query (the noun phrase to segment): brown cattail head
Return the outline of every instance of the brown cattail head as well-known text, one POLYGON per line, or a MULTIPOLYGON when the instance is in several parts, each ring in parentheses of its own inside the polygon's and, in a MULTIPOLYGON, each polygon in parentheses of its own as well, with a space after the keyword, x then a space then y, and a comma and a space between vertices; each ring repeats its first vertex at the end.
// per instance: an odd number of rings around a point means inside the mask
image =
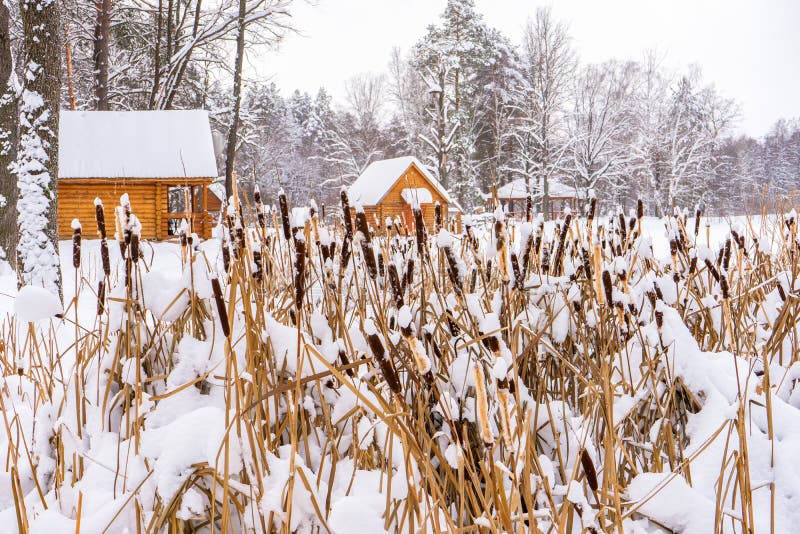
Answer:
POLYGON ((292 238, 289 218, 288 203, 287 197, 282 188, 279 192, 279 205, 282 228, 283 234, 286 241, 288 241, 292 238))
POLYGON ((593 462, 586 449, 581 449, 580 460, 587 479, 587 483, 592 491, 598 491, 598 482, 596 470, 593 462))
POLYGON ((530 222, 532 221, 533 213, 533 200, 532 196, 529 192, 526 198, 526 222, 530 222))
POLYGON ((416 236, 417 250, 420 257, 424 257, 427 251, 427 246, 426 230, 424 220, 421 209, 417 205, 413 210, 416 236))
POLYGON ((101 199, 98 196, 94 201, 95 209, 95 213, 99 237, 102 239, 106 238, 106 231, 104 211, 104 207, 101 199))
POLYGON ((700 226, 701 211, 699 207, 696 209, 695 216, 695 225, 694 230, 695 236, 697 238, 700 226))
POLYGON ((81 258, 81 224, 77 218, 72 221, 71 225, 73 230, 73 266, 76 270, 80 268, 81 258))
POLYGON ((365 212, 359 205, 356 209, 356 219, 357 229, 360 235, 362 251, 369 275, 373 280, 377 279, 378 272, 374 250, 371 237, 371 233, 368 226, 365 212))
POLYGON ((352 228, 353 230, 350 208, 348 194, 346 188, 343 187, 340 194, 341 201, 343 213, 343 217, 345 229, 345 235, 350 238, 352 237, 352 228))
POLYGON ((602 280, 603 284, 605 297, 607 305, 613 306, 613 289, 611 275, 608 270, 603 270, 602 276, 602 280))
POLYGON ((98 316, 102 315, 104 311, 105 291, 105 279, 101 278, 98 283, 97 298, 97 314, 98 316))
POLYGON ((135 215, 131 214, 129 217, 128 232, 130 235, 130 256, 133 262, 137 262, 140 256, 140 241, 142 226, 138 219, 135 215))
POLYGON ((402 395, 402 389, 400 381, 395 368, 391 360, 387 358, 386 352, 375 325, 371 319, 364 321, 364 330, 366 334, 367 342, 374 357, 377 361, 384 379, 392 392, 396 395, 402 395))
POLYGON ((213 294, 223 334, 226 338, 230 338, 230 327, 227 310, 223 299, 221 287, 219 281, 215 276, 211 280, 213 294))
POLYGON ((302 306, 303 300, 305 295, 306 277, 306 241, 305 236, 302 230, 298 229, 294 236, 295 242, 295 263, 294 261, 295 273, 294 283, 295 289, 295 304, 298 311, 302 306))
POLYGON ((727 300, 729 297, 729 286, 727 278, 727 276, 723 275, 722 275, 720 279, 720 284, 722 292, 723 299, 727 300))

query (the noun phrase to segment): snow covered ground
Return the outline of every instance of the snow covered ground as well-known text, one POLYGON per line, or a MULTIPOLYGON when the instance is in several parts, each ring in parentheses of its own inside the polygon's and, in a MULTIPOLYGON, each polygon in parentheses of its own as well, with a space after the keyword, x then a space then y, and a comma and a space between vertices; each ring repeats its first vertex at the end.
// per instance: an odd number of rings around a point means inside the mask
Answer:
POLYGON ((227 278, 218 240, 199 244, 190 263, 178 243, 144 243, 127 285, 119 244, 109 241, 111 272, 103 311, 98 315, 98 283, 103 277, 99 240, 83 240, 79 277, 72 265, 72 242, 61 242, 65 310, 61 319, 51 319, 58 305, 29 290, 15 302, 16 277, 7 270, 0 275, 4 429, 0 430, 0 522, 3 531, 60 532, 89 532, 171 531, 178 522, 206 532, 212 515, 217 530, 261 532, 271 525, 294 532, 446 531, 472 524, 494 531, 526 531, 534 520, 539 528, 612 530, 616 525, 628 532, 787 532, 800 522, 800 465, 794 459, 800 443, 797 265, 789 260, 798 238, 784 220, 704 220, 695 241, 692 220, 680 235, 674 220, 642 219, 642 236, 620 241, 619 228, 605 221, 608 249, 586 262, 580 251, 582 224, 575 223, 559 252, 560 225, 510 227, 510 252, 520 259, 536 234, 551 248, 547 273, 539 255, 518 279, 496 238, 485 231, 473 251, 465 238, 442 233, 430 242, 430 261, 415 255, 414 239, 375 240, 381 273, 372 278, 361 236, 352 241, 352 266, 339 270, 341 243, 334 254, 324 250, 339 239, 315 239, 311 223, 296 233, 291 246, 276 232, 248 233, 245 249, 233 250, 227 278), (298 271, 308 283, 298 329, 296 308, 298 271), (580 283, 593 263, 609 274, 607 283, 599 271, 580 283), (299 268, 297 252, 308 242, 312 251, 299 268), (670 258, 670 239, 677 237, 685 248, 670 258), (213 277, 224 287, 220 302, 214 299, 213 277), (396 294, 391 269, 397 268, 403 289, 396 294), (226 339, 222 314, 228 314, 233 333, 226 339), (732 230, 747 241, 726 246, 732 230), (405 282, 410 257, 415 274, 405 282))

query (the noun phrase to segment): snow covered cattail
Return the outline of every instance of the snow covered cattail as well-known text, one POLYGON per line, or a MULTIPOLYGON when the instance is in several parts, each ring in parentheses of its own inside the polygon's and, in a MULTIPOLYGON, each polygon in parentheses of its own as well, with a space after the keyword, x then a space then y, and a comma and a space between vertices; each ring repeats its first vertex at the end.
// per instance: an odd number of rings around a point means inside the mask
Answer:
POLYGON ((110 274, 110 262, 108 246, 106 235, 106 228, 103 203, 99 197, 94 199, 97 226, 100 239, 100 245, 101 261, 104 274, 107 278, 110 274))
POLYGON ((352 222, 349 200, 348 194, 346 188, 343 187, 340 194, 341 202, 343 213, 343 217, 345 229, 345 234, 347 238, 352 238, 353 227, 352 222))
POLYGON ((230 338, 230 328, 227 310, 223 299, 221 287, 218 278, 212 277, 211 282, 213 295, 215 302, 223 333, 226 338, 230 338))
POLYGON ((115 220, 115 238, 117 239, 120 250, 121 256, 123 258, 125 258, 126 246, 123 233, 123 229, 126 224, 125 219, 124 212, 121 206, 117 206, 114 210, 115 220))
POLYGON ((129 217, 129 225, 128 231, 130 234, 130 256, 133 262, 136 263, 140 256, 140 241, 142 226, 139 220, 135 215, 131 214, 129 217))
POLYGON ((80 268, 81 258, 81 224, 77 218, 72 220, 71 226, 73 230, 73 236, 72 240, 73 244, 73 266, 76 270, 80 268))
POLYGON ((97 298, 97 314, 98 316, 102 315, 104 311, 105 289, 105 278, 101 278, 98 283, 97 298))
POLYGON ((511 424, 510 415, 509 392, 507 385, 507 381, 503 380, 504 383, 502 387, 498 384, 497 394, 498 402, 498 406, 500 414, 501 430, 502 437, 507 449, 512 450, 513 443, 511 437, 511 424))
POLYGON ((554 268, 553 273, 557 275, 561 273, 561 268, 565 245, 566 238, 572 218, 572 214, 567 214, 563 224, 561 227, 558 239, 558 243, 553 264, 554 268))
POLYGON ((378 273, 381 278, 385 279, 386 274, 385 273, 385 262, 384 257, 382 251, 378 250, 377 254, 378 266, 378 273))
POLYGON ((482 367, 477 361, 473 365, 473 377, 475 382, 476 398, 475 408, 479 424, 479 428, 482 440, 487 446, 494 444, 494 438, 490 423, 488 408, 488 402, 484 372, 482 367))
POLYGON ((408 288, 413 284, 414 270, 415 262, 413 258, 409 258, 406 267, 403 278, 402 285, 402 290, 404 294, 407 287, 408 288))
POLYGON ((417 250, 420 257, 424 257, 427 251, 426 242, 427 242, 425 224, 422 212, 419 206, 414 206, 413 212, 415 223, 417 250))
POLYGON ((369 347, 374 357, 377 361, 384 379, 392 392, 399 397, 402 393, 402 388, 395 368, 392 362, 387 357, 386 352, 375 325, 371 318, 364 321, 364 329, 369 347))
POLYGON ((101 199, 98 197, 94 199, 95 211, 95 215, 97 224, 98 232, 99 237, 102 239, 106 238, 106 230, 104 212, 104 207, 101 199))
POLYGON ((453 236, 446 230, 441 230, 437 237, 437 243, 440 249, 444 251, 447 262, 447 272, 454 289, 457 295, 463 296, 463 286, 462 273, 463 263, 460 263, 453 249, 453 236))
POLYGON ((611 284, 611 273, 607 269, 603 271, 603 289, 605 293, 606 300, 606 304, 610 307, 614 307, 614 292, 613 288, 611 284))
POLYGON ((696 271, 697 267, 697 255, 692 251, 688 273, 689 276, 693 275, 696 271))
POLYGON ((526 197, 526 211, 525 209, 526 217, 526 222, 532 222, 533 210, 533 200, 532 196, 529 191, 526 197))
POLYGON ((356 220, 357 230, 360 235, 359 237, 364 258, 369 276, 374 280, 377 278, 377 268, 374 250, 364 210, 361 205, 356 205, 356 220))
POLYGON ((663 293, 660 287, 657 282, 653 281, 653 288, 656 296, 658 300, 662 300, 663 302, 664 297, 663 293))
POLYGON ((260 243, 256 240, 254 240, 252 250, 253 248, 253 274, 252 272, 253 279, 259 282, 263 279, 263 263, 260 243))
POLYGON ((288 201, 285 193, 282 188, 279 192, 279 205, 283 234, 286 241, 288 241, 292 238, 290 225, 289 220, 288 201))
POLYGON ((731 240, 729 237, 725 242, 723 250, 723 257, 722 266, 724 271, 727 271, 729 268, 731 256, 731 240))
POLYGON ((340 269, 345 269, 348 263, 351 253, 351 241, 349 238, 345 237, 342 243, 341 255, 340 262, 340 269))
POLYGON ((543 243, 541 247, 541 255, 540 253, 541 259, 540 261, 542 273, 550 273, 550 247, 549 243, 543 243))
MULTIPOLYGON (((230 252, 229 241, 227 238, 223 238, 221 246, 221 250, 223 261, 223 267, 226 273, 230 270, 230 264, 231 256, 230 252)), ((227 235, 227 229, 223 229, 223 236, 227 235)))
POLYGON ((131 209, 130 198, 127 193, 123 193, 120 197, 120 206, 123 208, 126 222, 131 213, 131 209))
POLYGON ((440 203, 436 200, 434 207, 434 231, 437 235, 442 227, 442 223, 443 219, 442 214, 442 207, 440 203))
POLYGON ((519 261, 516 253, 512 251, 510 255, 511 262, 514 279, 514 289, 522 289, 523 286, 521 270, 519 265, 519 261))
POLYGON ((694 228, 695 238, 697 238, 699 231, 700 225, 701 211, 699 207, 699 205, 696 209, 695 214, 695 226, 694 228))
POLYGON ((302 307, 302 303, 305 295, 306 265, 306 242, 304 233, 299 228, 294 237, 295 241, 295 260, 294 264, 295 270, 294 287, 295 285, 295 305, 298 310, 302 307))
POLYGON ((720 279, 720 277, 719 273, 712 263, 710 261, 707 257, 706 259, 705 257, 704 262, 707 268, 715 280, 715 281, 719 283, 720 279))
POLYGON ((394 262, 390 262, 388 268, 388 275, 390 288, 395 301, 395 306, 399 309, 403 307, 404 301, 402 288, 396 264, 394 262))
POLYGON ((602 264, 601 257, 602 259, 601 245, 596 242, 593 248, 592 266, 592 270, 594 277, 594 284, 595 294, 599 304, 603 304, 603 297, 604 293, 602 279, 602 264))
POLYGON ((266 221, 264 213, 264 207, 259 187, 256 185, 254 189, 254 200, 257 219, 258 225, 262 232, 266 230, 266 221))
POLYGON ((494 233, 496 249, 497 253, 501 276, 503 281, 506 282, 510 280, 508 271, 507 250, 507 238, 505 228, 504 218, 501 210, 499 208, 495 213, 494 233))
POLYGON ((410 308, 406 305, 399 309, 398 318, 398 322, 401 334, 406 342, 408 346, 417 369, 418 373, 426 379, 429 383, 433 383, 433 376, 431 372, 431 362, 420 340, 413 335, 411 324, 412 317, 410 308))

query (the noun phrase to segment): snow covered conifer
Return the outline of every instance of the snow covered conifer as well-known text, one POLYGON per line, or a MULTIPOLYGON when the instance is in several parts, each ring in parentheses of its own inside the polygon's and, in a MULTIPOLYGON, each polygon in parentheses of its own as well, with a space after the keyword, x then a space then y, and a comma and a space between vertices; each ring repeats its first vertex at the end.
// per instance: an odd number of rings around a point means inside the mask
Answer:
POLYGON ((21 0, 20 10, 23 24, 25 53, 24 82, 20 103, 20 144, 15 167, 18 177, 19 198, 17 203, 19 232, 18 253, 18 270, 23 284, 41 286, 56 294, 61 294, 61 285, 57 244, 57 189, 59 104, 61 84, 61 38, 59 5, 55 0, 21 0))

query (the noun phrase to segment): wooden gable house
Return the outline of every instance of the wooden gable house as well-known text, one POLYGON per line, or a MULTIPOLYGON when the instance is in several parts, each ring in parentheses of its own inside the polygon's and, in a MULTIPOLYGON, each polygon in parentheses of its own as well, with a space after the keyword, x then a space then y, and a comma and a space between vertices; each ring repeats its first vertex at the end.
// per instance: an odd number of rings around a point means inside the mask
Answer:
POLYGON ((176 234, 182 221, 190 211, 194 232, 204 238, 210 237, 213 223, 210 213, 217 198, 209 194, 208 187, 217 176, 217 167, 208 114, 202 110, 170 111, 62 111, 60 115, 59 136, 58 231, 61 238, 68 238, 72 233, 70 223, 75 218, 79 219, 87 230, 94 227, 95 214, 94 199, 100 197, 106 208, 109 236, 114 233, 113 208, 119 204, 121 195, 128 193, 133 212, 142 223, 142 237, 146 239, 166 239, 176 234))
MULTIPOLYGON (((524 218, 528 195, 532 194, 535 209, 539 207, 542 196, 540 184, 530 193, 528 184, 522 177, 497 188, 496 195, 497 201, 501 203, 510 216, 517 218, 524 218)), ((567 208, 573 210, 577 208, 579 199, 575 188, 564 184, 556 179, 550 178, 548 185, 550 204, 550 211, 549 218, 554 219, 563 215, 567 208)), ((483 195, 486 202, 486 209, 495 210, 495 196, 492 192, 483 195)))
POLYGON ((369 223, 380 227, 387 218, 394 219, 399 217, 410 230, 414 228, 413 206, 419 203, 426 227, 430 229, 434 228, 435 206, 437 202, 442 206, 442 214, 454 224, 456 231, 460 231, 461 208, 458 204, 421 162, 414 157, 407 156, 372 162, 348 189, 348 193, 351 205, 362 204, 369 223))

